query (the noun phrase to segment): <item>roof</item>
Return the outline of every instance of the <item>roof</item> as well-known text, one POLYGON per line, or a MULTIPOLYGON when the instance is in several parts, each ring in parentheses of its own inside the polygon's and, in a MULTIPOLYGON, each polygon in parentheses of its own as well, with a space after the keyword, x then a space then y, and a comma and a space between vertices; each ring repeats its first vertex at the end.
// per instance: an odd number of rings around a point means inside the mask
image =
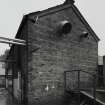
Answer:
POLYGON ((72 8, 75 13, 81 21, 85 26, 87 29, 98 43, 99 39, 100 40, 96 34, 85 19, 84 18, 80 12, 79 11, 74 4, 68 3, 69 4, 66 3, 53 7, 47 9, 42 11, 33 12, 23 16, 23 18, 18 30, 16 36, 16 38, 19 38, 20 37, 19 33, 20 33, 23 26, 27 20, 28 19, 32 19, 30 17, 33 15, 39 18, 45 16, 49 15, 56 12, 63 10, 67 8, 72 8))

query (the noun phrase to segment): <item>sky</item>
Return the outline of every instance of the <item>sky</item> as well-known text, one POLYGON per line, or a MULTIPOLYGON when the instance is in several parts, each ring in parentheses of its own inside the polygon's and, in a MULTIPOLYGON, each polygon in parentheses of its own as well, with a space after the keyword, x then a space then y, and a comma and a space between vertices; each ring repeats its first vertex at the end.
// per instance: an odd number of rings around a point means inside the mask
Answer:
MULTIPOLYGON (((43 10, 63 3, 66 0, 0 0, 0 36, 12 38, 16 37, 15 36, 17 31, 23 16, 24 15, 29 13, 32 12, 43 10)), ((75 0, 75 4, 82 14, 87 21, 93 29, 97 35, 100 39, 99 46, 99 55, 105 55, 105 28, 105 11, 104 13, 105 7, 105 0, 75 0)), ((0 42, 0 54, 2 54, 5 49, 9 48, 9 46, 4 44, 1 44, 0 42)))

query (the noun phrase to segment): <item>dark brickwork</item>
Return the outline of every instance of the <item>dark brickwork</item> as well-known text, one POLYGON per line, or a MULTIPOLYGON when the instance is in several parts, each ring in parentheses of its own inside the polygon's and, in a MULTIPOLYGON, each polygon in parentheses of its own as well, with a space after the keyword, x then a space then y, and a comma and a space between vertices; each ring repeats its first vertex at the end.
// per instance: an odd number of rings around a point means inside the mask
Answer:
MULTIPOLYGON (((34 24, 30 22, 28 24, 28 40, 30 45, 29 48, 29 52, 28 79, 28 89, 29 89, 28 93, 29 105, 36 105, 34 104, 42 105, 46 105, 44 104, 51 105, 59 105, 63 104, 68 101, 64 99, 65 95, 65 91, 64 84, 65 86, 64 77, 64 71, 76 70, 81 69, 79 70, 84 70, 89 72, 94 73, 96 72, 98 55, 98 44, 94 37, 91 34, 84 24, 80 20, 72 8, 67 8, 67 9, 56 12, 46 16, 40 17, 38 19, 36 23, 34 24), (57 37, 56 34, 57 24, 64 20, 69 20, 72 25, 72 29, 70 33, 61 37, 57 37), (80 40, 80 36, 83 31, 87 31, 89 34, 89 36, 80 40)), ((31 18, 36 17, 33 13, 31 17, 31 18)))
MULTIPOLYGON (((18 45, 12 45, 12 46, 7 57, 7 60, 12 60, 16 62, 6 62, 7 68, 7 74, 8 76, 9 72, 11 72, 11 76, 12 75, 10 79, 11 79, 11 84, 10 88, 8 85, 7 88, 12 94, 17 101, 19 103, 23 102, 24 103, 26 102, 27 103, 28 98, 26 101, 27 94, 26 96, 27 92, 27 83, 29 83, 25 80, 27 80, 26 76, 27 78, 27 57, 28 59, 27 54, 27 47, 18 45)), ((16 36, 16 38, 17 38, 21 39, 26 40, 27 34, 27 22, 23 24, 25 25, 21 27, 23 28, 19 28, 19 30, 16 36)), ((6 79, 8 80, 7 83, 9 80, 9 78, 6 79)))

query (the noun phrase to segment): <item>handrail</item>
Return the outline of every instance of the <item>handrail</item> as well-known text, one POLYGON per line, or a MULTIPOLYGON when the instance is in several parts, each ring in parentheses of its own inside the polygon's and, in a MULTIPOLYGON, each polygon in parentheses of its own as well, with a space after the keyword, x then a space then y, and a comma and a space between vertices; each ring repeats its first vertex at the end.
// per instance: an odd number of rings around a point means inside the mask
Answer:
POLYGON ((104 77, 98 74, 95 74, 94 72, 94 74, 86 71, 84 70, 72 70, 70 71, 64 71, 64 73, 69 72, 78 72, 76 71, 84 72, 93 76, 94 77, 104 77))
MULTIPOLYGON (((96 83, 97 85, 97 80, 96 82, 97 78, 102 78, 104 77, 98 74, 92 73, 91 73, 87 71, 83 70, 72 70, 70 71, 64 71, 65 78, 64 76, 65 80, 65 87, 67 90, 68 91, 75 92, 79 92, 80 94, 81 91, 85 92, 89 91, 90 93, 92 90, 92 95, 94 100, 93 101, 94 105, 97 105, 95 104, 97 100, 96 94, 97 90, 96 85, 97 87, 96 83), (93 77, 92 80, 91 82, 91 80, 87 80, 85 81, 81 79, 81 73, 79 72, 83 72, 88 74, 93 77), (77 74, 76 78, 75 75, 72 79, 72 76, 69 80, 68 77, 70 77, 66 74, 70 73, 74 73, 72 72, 77 72, 76 76, 77 74), (92 86, 90 83, 89 87, 87 86, 88 84, 85 86, 84 83, 82 88, 81 84, 83 81, 87 83, 88 82, 90 81, 91 84, 92 81, 92 86), (69 81, 67 84, 67 79, 69 81), (70 83, 72 85, 69 86, 70 83), (76 83, 75 81, 76 79, 76 83), (72 83, 73 81, 73 85, 72 83), (70 82, 71 80, 71 83, 70 82)), ((91 78, 89 77, 88 77, 89 79, 91 78)), ((87 79, 87 76, 86 77, 87 79)))

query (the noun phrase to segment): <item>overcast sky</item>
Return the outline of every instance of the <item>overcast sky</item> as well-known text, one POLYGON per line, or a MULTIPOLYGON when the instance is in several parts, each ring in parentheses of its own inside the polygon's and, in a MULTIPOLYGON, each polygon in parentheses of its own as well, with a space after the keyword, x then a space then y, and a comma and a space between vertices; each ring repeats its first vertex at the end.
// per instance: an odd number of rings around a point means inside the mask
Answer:
MULTIPOLYGON (((58 5, 64 2, 64 0, 0 0, 0 36, 14 38, 15 36, 20 23, 23 16, 23 15, 28 13, 37 11, 49 8, 50 7, 58 5)), ((105 0, 75 0, 75 4, 83 15, 87 21, 93 29, 100 39, 101 41, 99 43, 99 55, 105 55, 105 28, 105 11, 104 13, 105 7, 105 0)), ((8 45, 0 44, 0 54, 5 49, 9 46, 8 45)))

